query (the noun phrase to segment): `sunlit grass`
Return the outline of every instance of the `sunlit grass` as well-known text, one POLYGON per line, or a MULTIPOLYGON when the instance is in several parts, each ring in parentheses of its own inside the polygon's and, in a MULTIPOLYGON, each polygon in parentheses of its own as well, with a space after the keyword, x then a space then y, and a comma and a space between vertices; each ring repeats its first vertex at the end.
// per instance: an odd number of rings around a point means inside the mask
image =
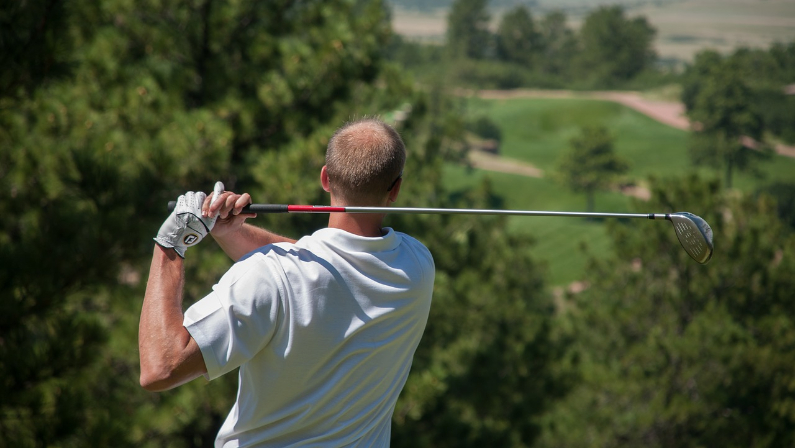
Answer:
MULTIPOLYGON (((494 192, 504 199, 504 207, 516 209, 575 211, 585 211, 584 195, 575 194, 554 180, 550 174, 556 169, 559 157, 569 149, 569 141, 584 126, 604 126, 614 135, 616 152, 630 163, 628 179, 644 185, 650 176, 664 178, 682 176, 695 170, 705 176, 723 178, 723 173, 709 168, 693 168, 688 153, 688 133, 662 124, 636 111, 612 102, 581 99, 540 99, 484 100, 475 99, 468 102, 468 114, 473 117, 486 115, 501 127, 503 138, 500 153, 505 156, 531 163, 545 171, 547 177, 535 178, 466 168, 452 164, 445 167, 443 180, 448 189, 454 192, 478 185, 487 177, 490 181, 494 192)), ((509 219, 509 231, 530 235, 536 243, 528 249, 535 259, 548 265, 548 281, 550 285, 564 285, 582 278, 588 257, 581 252, 585 247, 590 255, 601 257, 612 252, 610 241, 602 221, 567 218, 538 218, 514 217, 509 219)), ((759 164, 762 179, 748 173, 734 173, 734 187, 750 193, 771 182, 795 180, 795 159, 777 156, 772 160, 759 164)), ((596 195, 595 208, 602 212, 665 212, 661 210, 632 210, 631 199, 616 192, 605 192, 596 195)), ((660 225, 660 223, 640 222, 638 225, 660 225)))

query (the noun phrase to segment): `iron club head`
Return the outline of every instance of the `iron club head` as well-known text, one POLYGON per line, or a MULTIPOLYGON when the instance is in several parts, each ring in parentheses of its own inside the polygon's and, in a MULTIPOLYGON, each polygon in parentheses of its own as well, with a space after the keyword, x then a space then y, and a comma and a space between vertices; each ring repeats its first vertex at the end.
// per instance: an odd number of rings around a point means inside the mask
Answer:
POLYGON ((675 232, 680 243, 685 250, 693 259, 702 264, 708 263, 713 253, 713 235, 712 230, 705 220, 694 214, 687 212, 678 212, 666 215, 666 219, 670 220, 674 226, 675 232))

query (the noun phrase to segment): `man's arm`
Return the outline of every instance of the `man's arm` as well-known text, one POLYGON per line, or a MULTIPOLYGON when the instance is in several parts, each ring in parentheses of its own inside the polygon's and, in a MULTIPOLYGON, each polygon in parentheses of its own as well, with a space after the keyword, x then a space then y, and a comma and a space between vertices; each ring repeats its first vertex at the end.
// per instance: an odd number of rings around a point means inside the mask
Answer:
POLYGON ((148 391, 160 391, 170 389, 190 381, 207 372, 206 366, 198 345, 183 325, 182 299, 183 295, 184 275, 183 260, 174 250, 155 245, 139 326, 140 385, 148 391))
POLYGON ((279 235, 262 228, 256 227, 245 223, 246 219, 256 217, 256 214, 247 214, 241 213, 243 208, 252 202, 249 193, 237 194, 230 192, 223 192, 216 201, 212 201, 207 197, 202 208, 202 213, 205 217, 218 215, 218 218, 212 230, 211 234, 223 250, 232 260, 237 261, 246 254, 265 245, 280 242, 294 243, 296 240, 279 235))
MULTIPOLYGON (((237 261, 245 255, 250 252, 268 244, 283 242, 294 243, 296 240, 281 236, 265 229, 248 224, 244 224, 237 229, 237 231, 219 235, 212 231, 211 234, 219 245, 232 260, 237 261)), ((219 219, 219 223, 223 220, 219 219)))

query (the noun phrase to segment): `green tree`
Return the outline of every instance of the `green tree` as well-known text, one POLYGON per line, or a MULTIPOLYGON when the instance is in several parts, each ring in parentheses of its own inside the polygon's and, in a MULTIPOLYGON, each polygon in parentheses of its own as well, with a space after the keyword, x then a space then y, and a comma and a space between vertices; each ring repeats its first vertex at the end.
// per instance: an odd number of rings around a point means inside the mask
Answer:
POLYGON ((758 143, 762 140, 764 126, 761 116, 753 106, 753 93, 742 77, 736 64, 729 61, 716 61, 714 54, 709 53, 695 60, 697 64, 688 76, 694 78, 687 90, 688 117, 696 124, 690 143, 690 152, 694 163, 722 167, 724 171, 724 181, 727 188, 731 188, 734 170, 748 171, 754 169, 754 162, 770 156, 770 149, 758 143))
MULTIPOLYGON (((235 377, 225 378, 209 389, 198 382, 163 395, 150 395, 137 386, 138 363, 136 345, 137 320, 154 233, 165 215, 164 203, 186 189, 208 189, 219 177, 232 187, 251 189, 261 160, 293 148, 309 148, 318 151, 296 162, 290 178, 270 192, 270 197, 289 196, 291 185, 302 185, 308 163, 322 157, 323 134, 349 116, 393 109, 406 100, 408 87, 380 57, 390 31, 383 3, 338 1, 309 3, 244 1, 230 4, 207 1, 164 3, 159 1, 82 3, 39 0, 4 6, 0 58, 15 70, 0 75, 0 186, 8 193, 0 199, 0 209, 11 217, 0 225, 0 261, 3 265, 0 307, 0 446, 208 446, 234 398, 235 377), (29 41, 27 52, 16 47, 29 41)), ((202 296, 229 263, 207 244, 188 263, 187 303, 202 296)), ((278 164, 266 170, 287 177, 278 164)))
POLYGON ((488 28, 490 19, 490 15, 487 9, 488 0, 456 0, 452 5, 447 17, 446 43, 451 55, 456 58, 467 58, 480 59, 486 56, 491 40, 491 34, 488 28))
POLYGON ((618 175, 625 173, 628 169, 628 164, 615 154, 613 147, 613 139, 605 128, 598 127, 590 127, 582 129, 580 134, 570 140, 571 150, 560 159, 558 171, 558 175, 562 182, 576 192, 586 194, 587 211, 592 212, 594 208, 594 195, 597 191, 609 188, 618 175))
POLYGON ((787 43, 776 42, 770 47, 769 52, 775 62, 777 69, 778 79, 785 83, 792 83, 792 79, 795 79, 795 41, 787 43))
MULTIPOLYGON (((540 433, 538 419, 554 400, 566 392, 566 380, 551 370, 552 363, 563 349, 550 340, 553 309, 551 298, 543 289, 542 271, 527 255, 526 247, 530 244, 526 237, 514 237, 507 232, 505 219, 467 216, 451 217, 434 218, 425 226, 417 225, 416 218, 405 218, 414 222, 409 228, 424 228, 421 237, 429 243, 437 268, 434 301, 425 334, 416 354, 411 374, 395 410, 392 446, 398 447, 523 447, 532 445, 540 433)), ((444 206, 465 207, 493 206, 495 198, 489 197, 487 185, 478 190, 467 192, 444 206)))
POLYGON ((652 65, 656 57, 652 44, 656 32, 644 17, 626 18, 622 6, 604 6, 596 9, 587 16, 579 32, 579 39, 581 50, 578 57, 578 69, 580 77, 592 80, 601 85, 612 86, 631 79, 652 65))
POLYGON ((706 267, 693 262, 679 246, 670 226, 651 223, 612 224, 611 231, 617 256, 594 263, 587 276, 590 286, 585 292, 567 297, 559 337, 572 338, 566 364, 578 377, 576 388, 548 415, 540 446, 751 447, 792 446, 795 442, 793 403, 795 396, 791 385, 795 379, 791 366, 795 363, 795 314, 791 306, 795 277, 795 235, 778 220, 773 203, 767 198, 722 193, 717 181, 706 182, 694 176, 652 184, 652 199, 641 207, 645 210, 691 210, 706 219, 714 231, 715 255, 706 267))
POLYGON ((752 108, 759 113, 766 132, 789 143, 795 143, 795 116, 792 112, 795 108, 795 96, 786 93, 787 86, 791 85, 795 71, 795 41, 786 46, 780 43, 773 44, 769 49, 759 49, 739 48, 726 58, 726 63, 736 66, 740 76, 748 86, 752 93, 752 108))
POLYGON ((44 82, 54 79, 68 72, 69 56, 72 50, 73 40, 66 30, 68 26, 68 9, 64 2, 50 1, 52 2, 35 1, 6 3, 0 11, 0 66, 5 67, 0 73, 0 97, 15 97, 29 93, 44 82))
POLYGON ((545 15, 539 23, 539 45, 543 52, 539 60, 539 68, 546 73, 558 76, 568 76, 571 72, 571 64, 578 51, 577 38, 574 32, 567 25, 567 17, 563 11, 552 11, 545 15))
POLYGON ((776 201, 776 208, 779 218, 784 224, 788 224, 795 231, 795 183, 787 182, 776 182, 760 189, 759 193, 765 194, 770 196, 776 201))
POLYGON ((697 97, 702 89, 705 81, 713 71, 720 71, 722 66, 722 57, 717 51, 711 50, 703 50, 695 55, 693 64, 687 66, 686 70, 682 75, 682 88, 681 99, 688 111, 694 109, 697 97))
POLYGON ((541 50, 540 46, 541 40, 530 12, 525 6, 518 6, 503 15, 497 30, 497 53, 499 58, 506 61, 519 63, 524 65, 528 68, 532 68, 541 50))
MULTIPOLYGON (((401 202, 407 205, 483 205, 495 199, 487 194, 454 202, 440 184, 443 160, 457 156, 463 122, 440 92, 417 92, 383 53, 391 34, 383 2, 210 1, 162 2, 157 0, 86 2, 34 0, 3 9, 0 59, 13 62, 14 73, 1 72, 0 117, 0 210, 10 217, 0 224, 0 397, 0 447, 77 446, 208 447, 235 397, 236 379, 233 374, 207 385, 201 379, 164 394, 150 394, 138 387, 137 324, 154 233, 166 215, 163 204, 185 190, 208 189, 219 178, 233 189, 249 191, 261 202, 321 202, 326 198, 315 180, 328 138, 340 123, 353 116, 403 111, 399 126, 411 152, 401 202), (47 36, 32 52, 16 51, 12 33, 23 41, 47 36)), ((406 443, 415 436, 441 442, 462 431, 473 440, 533 440, 539 428, 533 420, 560 391, 547 367, 558 351, 548 348, 550 298, 543 293, 540 269, 526 256, 512 251, 527 240, 504 239, 506 222, 458 217, 390 217, 390 224, 407 230, 428 243, 438 262, 436 321, 430 326, 396 418, 395 439, 406 443), (447 399, 455 400, 455 410, 480 411, 487 421, 445 410, 447 399), (456 323, 476 308, 470 329, 456 323), (501 378, 500 383, 485 389, 484 378, 501 378), (438 384, 442 392, 426 395, 423 391, 438 384), (523 401, 517 389, 535 398, 523 401)), ((187 259, 186 306, 203 296, 230 263, 210 241, 187 259)), ((322 217, 261 217, 261 224, 295 237, 324 225, 322 217)))

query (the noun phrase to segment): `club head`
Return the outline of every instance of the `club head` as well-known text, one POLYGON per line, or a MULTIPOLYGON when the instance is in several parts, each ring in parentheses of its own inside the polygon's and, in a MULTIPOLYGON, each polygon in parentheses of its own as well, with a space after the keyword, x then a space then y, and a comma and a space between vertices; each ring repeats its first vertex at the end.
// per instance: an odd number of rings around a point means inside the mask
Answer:
POLYGON ((713 253, 713 235, 712 230, 705 220, 694 214, 686 212, 678 212, 667 215, 666 219, 670 220, 674 226, 675 232, 680 243, 685 250, 693 259, 702 264, 708 263, 713 253))

